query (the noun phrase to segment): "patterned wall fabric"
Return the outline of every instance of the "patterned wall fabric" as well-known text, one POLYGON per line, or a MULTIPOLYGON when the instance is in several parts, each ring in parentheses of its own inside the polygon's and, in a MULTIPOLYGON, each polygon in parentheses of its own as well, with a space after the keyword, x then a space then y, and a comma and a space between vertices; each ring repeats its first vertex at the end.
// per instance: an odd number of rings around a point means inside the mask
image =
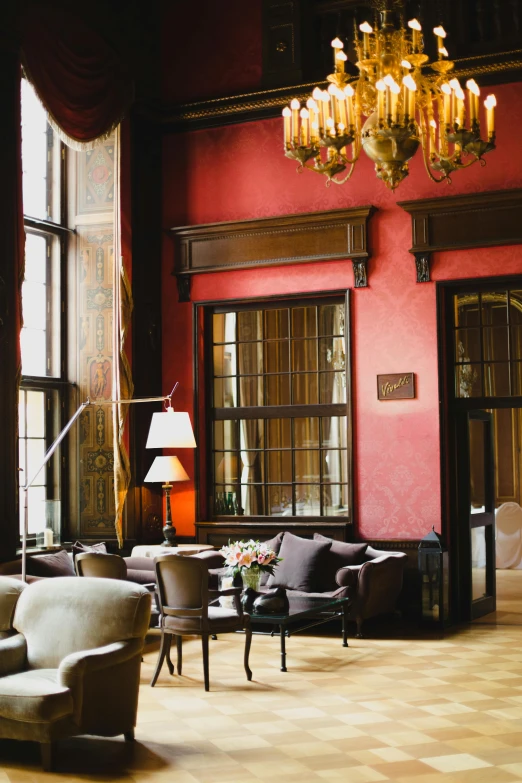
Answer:
MULTIPOLYGON (((78 235, 78 291, 79 313, 78 336, 78 379, 81 399, 112 399, 113 333, 114 199, 114 169, 115 151, 114 138, 91 150, 78 153, 77 231, 78 235), (93 213, 98 220, 92 222, 93 213)), ((94 406, 83 412, 80 422, 80 458, 79 462, 80 512, 80 535, 114 537, 114 464, 112 410, 110 406, 94 406)))

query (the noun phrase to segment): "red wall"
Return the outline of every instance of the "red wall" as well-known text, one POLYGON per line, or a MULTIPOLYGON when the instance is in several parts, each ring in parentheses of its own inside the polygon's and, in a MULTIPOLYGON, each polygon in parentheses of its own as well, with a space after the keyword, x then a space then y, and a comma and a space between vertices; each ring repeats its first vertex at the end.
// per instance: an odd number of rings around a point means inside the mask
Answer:
MULTIPOLYGON (((522 125, 522 83, 495 88, 499 103, 498 150, 488 155, 485 169, 477 165, 454 175, 454 185, 434 184, 427 177, 419 153, 411 163, 411 174, 393 194, 375 177, 371 162, 362 154, 351 180, 343 186, 326 188, 324 178, 311 172, 295 174, 295 165, 282 155, 282 121, 272 120, 171 136, 164 140, 164 227, 270 216, 371 204, 379 209, 370 222, 369 288, 352 291, 356 521, 360 538, 418 538, 427 533, 433 525, 440 530, 440 467, 435 284, 416 284, 413 257, 407 252, 411 244, 410 218, 395 201, 522 187, 522 144, 516 151, 506 130, 522 125), (418 396, 413 400, 383 403, 376 400, 376 375, 382 373, 415 371, 418 396)), ((353 287, 352 265, 348 260, 286 267, 197 275, 192 286, 193 301, 246 297, 353 287)), ((174 262, 172 242, 167 238, 164 245, 163 295, 163 389, 170 389, 178 379, 182 388, 176 392, 176 408, 192 411, 193 395, 192 362, 192 304, 178 304, 175 281, 171 274, 174 262)), ((506 247, 434 255, 431 279, 440 280, 522 273, 522 247, 506 247)), ((174 504, 177 530, 182 535, 194 534, 194 489, 192 485, 175 493, 174 504)), ((194 475, 193 453, 178 453, 190 476, 194 475)))

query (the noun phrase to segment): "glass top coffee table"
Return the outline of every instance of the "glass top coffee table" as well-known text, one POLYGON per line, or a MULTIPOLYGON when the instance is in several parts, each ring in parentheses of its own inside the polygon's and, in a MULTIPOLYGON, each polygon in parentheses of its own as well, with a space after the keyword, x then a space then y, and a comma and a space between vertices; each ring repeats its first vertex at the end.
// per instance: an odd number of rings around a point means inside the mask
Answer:
POLYGON ((340 617, 342 621, 342 647, 348 647, 347 636, 347 614, 353 599, 347 597, 339 598, 305 597, 289 596, 289 611, 283 614, 271 613, 250 613, 251 623, 275 626, 272 635, 279 629, 281 656, 281 671, 286 672, 286 639, 291 635, 330 621, 336 617, 340 617), (304 618, 314 619, 314 621, 289 632, 289 625, 304 618))

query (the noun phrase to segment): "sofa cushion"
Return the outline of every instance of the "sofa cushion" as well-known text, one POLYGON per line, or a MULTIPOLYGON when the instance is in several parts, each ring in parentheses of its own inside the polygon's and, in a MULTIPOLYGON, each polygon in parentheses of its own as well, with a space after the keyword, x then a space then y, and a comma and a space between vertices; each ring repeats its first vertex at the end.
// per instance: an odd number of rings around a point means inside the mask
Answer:
MULTIPOLYGON (((281 547, 284 535, 284 532, 280 532, 274 537, 268 540, 263 542, 274 551, 276 555, 278 555, 281 547)), ((266 586, 271 575, 263 571, 260 582, 261 586, 266 586)))
POLYGON ((314 533, 314 541, 331 542, 331 547, 325 559, 324 566, 324 570, 321 576, 321 587, 326 591, 336 590, 338 587, 335 576, 338 570, 346 566, 359 565, 364 562, 364 557, 368 544, 364 543, 347 543, 334 540, 326 537, 318 533, 314 533))
POLYGON ((78 541, 77 541, 72 545, 71 549, 73 557, 73 561, 76 557, 76 555, 86 552, 93 552, 101 554, 107 554, 107 550, 105 542, 103 542, 86 545, 78 541))
POLYGON ((27 572, 33 576, 47 577, 70 576, 75 576, 74 566, 72 560, 64 549, 55 553, 47 555, 35 555, 27 558, 27 572))
POLYGON ((312 592, 319 588, 321 575, 325 558, 331 546, 331 541, 317 541, 305 539, 286 532, 284 535, 279 554, 283 561, 276 566, 274 575, 270 577, 267 583, 267 587, 284 587, 288 589, 312 592))
POLYGON ((56 669, 35 669, 18 673, 0 678, 0 718, 19 721, 40 722, 51 722, 73 713, 73 701, 71 691, 58 682, 58 673, 56 669))

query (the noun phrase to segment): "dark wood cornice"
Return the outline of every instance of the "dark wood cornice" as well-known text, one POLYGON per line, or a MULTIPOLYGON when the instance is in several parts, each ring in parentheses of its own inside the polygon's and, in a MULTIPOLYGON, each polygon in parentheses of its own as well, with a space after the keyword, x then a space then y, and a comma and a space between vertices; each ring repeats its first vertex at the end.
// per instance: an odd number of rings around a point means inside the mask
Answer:
MULTIPOLYGON (((146 116, 149 121, 159 124, 164 133, 173 133, 254 121, 279 117, 283 108, 295 97, 301 99, 311 93, 315 86, 325 87, 328 83, 318 81, 291 86, 269 89, 181 104, 139 103, 135 110, 146 116)), ((518 80, 522 78, 522 48, 497 54, 455 59, 455 71, 451 74, 463 81, 471 76, 479 78, 482 86, 518 80)))
POLYGON ((433 251, 495 246, 522 243, 522 188, 450 197, 402 202, 397 204, 411 215, 412 223, 412 246, 409 251, 414 255, 417 269, 417 282, 428 282, 430 278, 429 271, 430 256, 433 251))
POLYGON ((169 230, 175 242, 175 262, 173 273, 177 277, 180 296, 180 301, 190 301, 190 276, 199 273, 295 264, 307 262, 349 259, 353 262, 355 287, 367 286, 367 261, 370 255, 367 238, 367 221, 376 209, 370 205, 357 208, 239 221, 175 228, 169 230))

